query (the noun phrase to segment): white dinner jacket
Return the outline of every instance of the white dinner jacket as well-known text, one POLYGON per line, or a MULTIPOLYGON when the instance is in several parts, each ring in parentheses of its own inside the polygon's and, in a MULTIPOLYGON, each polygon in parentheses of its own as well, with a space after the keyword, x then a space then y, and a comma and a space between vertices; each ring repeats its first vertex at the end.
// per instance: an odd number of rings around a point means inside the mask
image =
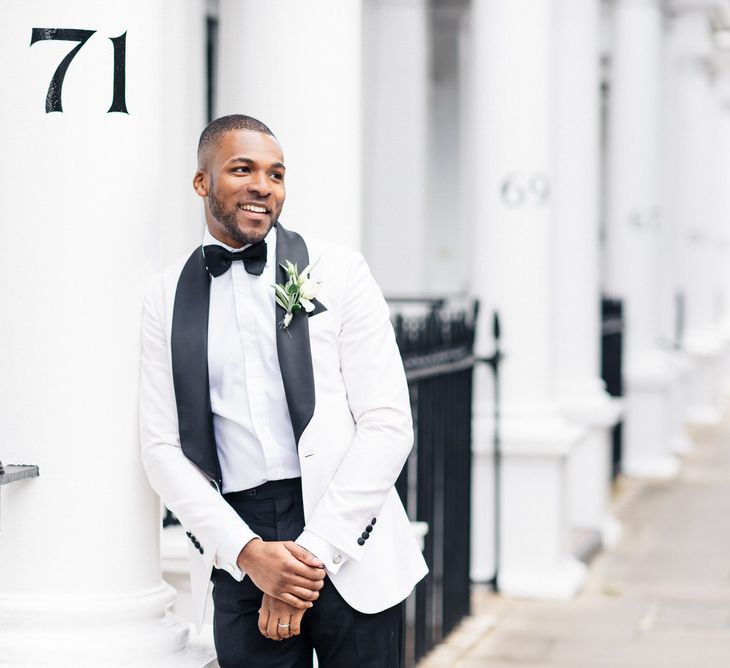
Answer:
MULTIPOLYGON (((381 611, 405 599, 427 570, 394 484, 411 449, 413 434, 408 388, 385 301, 362 256, 346 248, 313 239, 307 240, 277 224, 277 266, 289 259, 301 269, 316 260, 310 276, 321 284, 314 313, 297 312, 286 331, 279 326, 284 311, 278 306, 271 326, 277 330, 277 351, 301 467, 305 527, 349 557, 329 578, 350 606, 366 614, 381 611), (368 539, 358 541, 368 525, 373 526, 368 539)), ((179 520, 198 547, 190 545, 191 585, 196 624, 201 625, 214 557, 225 536, 240 532, 243 521, 221 495, 221 476, 213 434, 207 368, 207 330, 210 281, 201 247, 189 257, 168 267, 149 288, 144 303, 140 384, 140 427, 142 458, 150 483, 179 520)), ((282 267, 277 267, 277 282, 286 282, 282 267)))

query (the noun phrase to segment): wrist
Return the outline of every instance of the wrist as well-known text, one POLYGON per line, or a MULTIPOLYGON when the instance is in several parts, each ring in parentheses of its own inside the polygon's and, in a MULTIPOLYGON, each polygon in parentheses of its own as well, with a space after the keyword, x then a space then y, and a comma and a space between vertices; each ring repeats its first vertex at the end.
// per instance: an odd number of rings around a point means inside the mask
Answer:
POLYGON ((256 550, 263 542, 259 537, 254 537, 246 543, 239 553, 237 560, 237 564, 240 569, 244 571, 248 571, 256 550))

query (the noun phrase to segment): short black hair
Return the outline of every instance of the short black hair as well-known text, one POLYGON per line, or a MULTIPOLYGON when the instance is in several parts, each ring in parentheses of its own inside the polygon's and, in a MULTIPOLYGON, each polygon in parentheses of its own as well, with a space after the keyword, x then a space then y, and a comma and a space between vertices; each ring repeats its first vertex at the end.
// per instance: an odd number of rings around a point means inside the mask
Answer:
POLYGON ((210 122, 201 133, 198 145, 197 156, 199 161, 203 153, 207 148, 216 144, 222 137, 230 132, 242 130, 256 132, 269 135, 275 137, 269 127, 257 119, 250 116, 239 114, 233 114, 218 118, 210 122))

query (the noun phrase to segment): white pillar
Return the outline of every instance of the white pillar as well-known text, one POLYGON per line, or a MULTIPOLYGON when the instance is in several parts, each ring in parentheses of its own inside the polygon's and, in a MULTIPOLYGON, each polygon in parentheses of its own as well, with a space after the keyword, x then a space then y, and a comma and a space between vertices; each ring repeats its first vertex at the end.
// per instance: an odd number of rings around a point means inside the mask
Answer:
MULTIPOLYGON (((715 156, 714 175, 714 190, 715 214, 717 221, 719 243, 717 281, 721 298, 721 330, 726 342, 730 340, 730 52, 724 51, 716 60, 717 73, 715 110, 716 118, 715 126, 717 134, 713 143, 715 156)), ((720 388, 725 402, 730 398, 730 350, 726 345, 725 361, 721 368, 723 382, 720 388)))
POLYGON ((428 76, 429 64, 427 6, 426 0, 370 0, 364 4, 364 122, 365 128, 363 184, 364 198, 363 250, 375 277, 386 295, 424 295, 427 272, 425 242, 427 237, 426 210, 428 155, 428 76))
POLYGON ((599 152, 600 91, 598 30, 599 26, 599 0, 558 0, 556 18, 555 174, 553 189, 555 222, 553 244, 555 273, 553 322, 554 329, 556 393, 563 415, 588 429, 588 435, 577 447, 570 462, 569 498, 572 527, 596 531, 605 545, 615 543, 618 522, 608 514, 611 473, 611 429, 619 419, 620 407, 605 391, 599 368, 600 359, 599 212, 598 190, 600 161, 599 152))
POLYGON ((190 252, 195 245, 201 242, 204 223, 202 204, 192 187, 192 179, 197 167, 196 151, 198 138, 206 123, 206 0, 162 0, 166 26, 163 32, 162 53, 163 76, 162 80, 163 104, 162 140, 164 164, 160 177, 161 266, 165 265, 190 252))
POLYGON ((470 164, 472 156, 471 136, 466 130, 469 126, 471 84, 471 55, 469 51, 471 7, 469 3, 431 3, 429 5, 431 36, 429 105, 429 148, 427 210, 428 215, 425 245, 427 261, 426 285, 431 294, 466 294, 470 293, 473 218, 464 195, 472 190, 470 164))
POLYGON ((140 463, 136 409, 141 304, 144 287, 158 267, 158 174, 160 167, 161 57, 162 3, 139 0, 115 4, 81 0, 6 3, 0 30, 0 59, 14 66, 0 69, 0 88, 11 93, 0 108, 4 128, 0 177, 11 195, 0 201, 0 242, 7 253, 0 266, 3 359, 0 403, 3 407, 3 462, 39 464, 41 477, 3 487, 0 552, 0 663, 15 666, 193 666, 183 654, 188 630, 168 614, 174 593, 161 579, 159 547, 161 507, 149 486, 140 463), (76 28, 95 31, 70 63, 61 92, 62 111, 46 112, 46 90, 59 63, 78 42, 41 40, 30 46, 33 28, 76 28), (118 93, 126 92, 127 113, 110 111, 115 71, 126 74, 126 88, 117 77, 118 93), (115 60, 112 39, 126 34, 126 55, 115 60))
POLYGON ((609 116, 607 233, 608 267, 607 289, 610 295, 623 299, 626 324, 624 373, 626 392, 626 407, 622 469, 629 474, 672 477, 678 469, 677 460, 671 452, 670 409, 671 386, 676 374, 669 353, 658 346, 658 229, 660 222, 658 172, 659 168, 659 113, 661 102, 661 7, 658 0, 617 0, 615 7, 609 116))
POLYGON ((713 134, 714 106, 711 76, 711 39, 709 18, 703 10, 680 10, 671 17, 669 38, 670 60, 669 84, 672 88, 672 127, 669 138, 671 154, 667 167, 670 171, 669 205, 673 214, 678 241, 680 275, 679 284, 685 300, 685 328, 683 346, 694 363, 694 368, 689 377, 689 410, 686 416, 690 422, 713 425, 720 421, 718 364, 726 346, 716 320, 716 296, 717 236, 713 218, 714 213, 712 184, 715 177, 712 161, 715 138, 713 134))
POLYGON ((297 231, 359 248, 361 244, 361 166, 362 156, 361 97, 362 93, 361 54, 362 9, 360 0, 268 0, 264 2, 243 2, 239 0, 220 0, 219 41, 216 116, 238 113, 254 116, 269 126, 281 142, 287 167, 287 199, 281 218, 283 224, 297 231))
MULTIPOLYGON (((567 460, 582 431, 565 422, 552 399, 552 258, 551 247, 552 221, 551 184, 552 180, 553 4, 552 0, 486 0, 473 4, 474 180, 475 233, 472 290, 483 300, 478 345, 480 353, 489 349, 489 313, 494 307, 501 315, 504 338, 502 443, 504 448, 500 588, 507 594, 555 598, 572 596, 582 587, 586 569, 568 554, 567 460)), ((476 388, 476 481, 491 452, 491 426, 489 422, 489 400, 484 383, 476 388)), ((474 525, 489 527, 489 518, 476 506, 474 525)))

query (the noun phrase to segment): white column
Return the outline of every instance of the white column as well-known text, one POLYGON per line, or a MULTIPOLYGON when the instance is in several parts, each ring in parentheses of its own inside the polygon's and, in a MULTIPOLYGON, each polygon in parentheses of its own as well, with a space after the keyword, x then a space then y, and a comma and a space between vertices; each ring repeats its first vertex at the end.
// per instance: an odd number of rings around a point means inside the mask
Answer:
POLYGON ((598 36, 599 22, 599 0, 558 0, 556 18, 555 174, 553 189, 555 223, 553 241, 555 273, 553 322, 554 329, 556 393, 563 415, 590 430, 587 437, 577 447, 570 461, 569 501, 572 527, 595 531, 605 545, 615 543, 618 522, 608 514, 611 473, 611 428, 617 421, 621 407, 606 394, 599 370, 600 357, 599 220, 598 190, 600 161, 599 152, 600 89, 598 36))
POLYGON ((175 594, 160 578, 160 506, 145 477, 140 463, 136 409, 141 303, 144 288, 158 267, 158 176, 160 165, 162 3, 139 0, 116 4, 81 0, 5 3, 0 30, 0 58, 13 66, 0 69, 0 87, 7 93, 0 112, 4 128, 0 177, 11 194, 0 201, 0 242, 6 251, 0 267, 3 360, 0 393, 3 462, 39 464, 41 477, 3 487, 0 550, 0 663, 15 666, 194 666, 183 653, 188 631, 167 612, 175 594), (79 42, 44 40, 29 45, 34 27, 95 30, 70 63, 61 92, 62 111, 45 112, 46 91, 59 62, 79 42), (129 113, 110 112, 115 70, 126 75, 126 106, 129 113), (126 33, 126 56, 115 59, 112 39, 126 33))
MULTIPOLYGON (((714 143, 714 192, 715 212, 718 236, 717 281, 719 288, 721 308, 721 330, 727 343, 730 338, 730 52, 725 51, 716 58, 717 71, 715 111, 716 117, 715 126, 717 134, 714 143)), ((720 388, 725 402, 730 398, 730 350, 726 347, 725 361, 721 368, 723 382, 720 388)))
POLYGON ((671 450, 670 409, 671 386, 676 374, 668 352, 658 346, 658 230, 660 223, 659 196, 659 114, 661 102, 661 7, 658 0, 617 0, 615 7, 609 116, 607 232, 608 272, 607 289, 610 295, 623 299, 626 324, 624 373, 626 393, 626 414, 624 428, 623 471, 631 475, 673 476, 679 467, 671 450))
MULTIPOLYGON (((552 135, 554 7, 552 0, 486 0, 473 4, 473 133, 475 231, 472 289, 483 301, 478 346, 480 353, 489 349, 489 312, 496 308, 501 316, 504 335, 503 394, 503 478, 500 588, 507 594, 555 598, 572 596, 582 587, 586 569, 568 554, 567 459, 583 431, 565 422, 552 399, 552 253, 552 135)), ((490 399, 484 377, 476 395, 475 484, 479 484, 491 450, 490 399)), ((475 506, 474 526, 491 528, 479 504, 475 506)), ((482 541, 477 527, 476 543, 482 541)))
POLYGON ((281 142, 287 167, 287 198, 281 218, 283 224, 297 231, 359 248, 361 244, 361 164, 362 156, 361 97, 362 93, 361 48, 362 9, 360 0, 268 0, 264 2, 243 2, 239 0, 220 0, 219 42, 216 116, 238 113, 254 116, 269 126, 281 142))
POLYGON ((671 159, 667 164, 670 175, 669 204, 673 213, 677 237, 679 268, 679 288, 685 298, 685 326, 683 346, 695 364, 689 378, 688 394, 689 410, 684 416, 691 422, 711 425, 720 422, 718 364, 726 345, 716 321, 716 253, 717 237, 713 217, 714 212, 712 183, 715 177, 712 161, 715 138, 713 134, 714 104, 711 76, 711 46, 710 21, 704 11, 685 9, 675 13, 671 19, 669 36, 670 60, 669 84, 672 88, 672 128, 669 139, 671 159))
POLYGON ((364 198, 363 248, 374 275, 386 295, 424 295, 427 272, 425 241, 427 237, 426 210, 428 155, 428 76, 429 64, 427 6, 426 0, 370 0, 364 4, 364 124, 365 128, 363 184, 364 198))
POLYGON ((166 26, 163 32, 162 55, 163 76, 162 80, 163 106, 162 142, 164 162, 160 175, 161 262, 163 266, 190 252, 195 245, 201 243, 204 221, 202 202, 192 189, 192 179, 197 167, 196 151, 198 138, 206 123, 206 15, 205 0, 162 0, 166 26))

